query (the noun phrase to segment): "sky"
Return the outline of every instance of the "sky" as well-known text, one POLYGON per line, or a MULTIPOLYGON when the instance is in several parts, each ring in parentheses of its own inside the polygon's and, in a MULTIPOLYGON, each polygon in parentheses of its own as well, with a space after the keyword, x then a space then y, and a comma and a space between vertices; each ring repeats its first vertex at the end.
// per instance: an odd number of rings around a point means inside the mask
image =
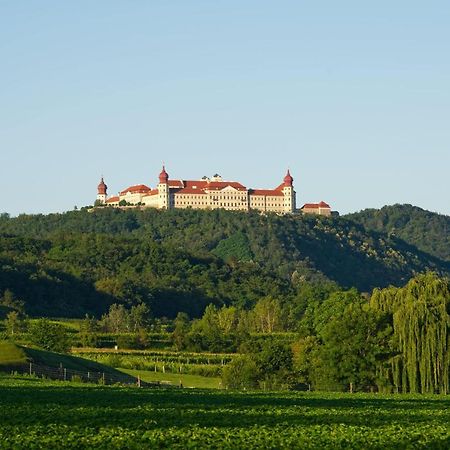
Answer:
POLYGON ((435 212, 450 215, 450 2, 446 0, 311 1, 219 0, 98 0, 92 1, 0 0, 0 212, 16 214, 60 212, 94 203, 99 179, 103 174, 111 195, 135 183, 155 186, 163 161, 171 178, 198 179, 218 173, 226 180, 236 180, 251 188, 273 188, 279 185, 289 167, 294 178, 298 204, 325 200, 341 214, 398 203, 410 203, 435 212))

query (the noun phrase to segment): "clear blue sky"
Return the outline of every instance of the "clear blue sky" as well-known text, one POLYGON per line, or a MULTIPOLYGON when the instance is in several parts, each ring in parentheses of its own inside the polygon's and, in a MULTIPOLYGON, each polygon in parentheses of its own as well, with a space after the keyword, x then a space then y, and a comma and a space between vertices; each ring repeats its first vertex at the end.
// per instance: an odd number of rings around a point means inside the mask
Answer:
POLYGON ((305 202, 325 200, 342 213, 394 203, 411 203, 433 211, 450 214, 450 1, 369 1, 159 0, 88 1, 0 0, 0 210, 11 214, 62 211, 94 203, 99 176, 103 173, 111 194, 138 182, 154 186, 163 160, 172 178, 194 178, 217 173, 255 188, 276 187, 289 167, 294 177, 299 206, 305 202))

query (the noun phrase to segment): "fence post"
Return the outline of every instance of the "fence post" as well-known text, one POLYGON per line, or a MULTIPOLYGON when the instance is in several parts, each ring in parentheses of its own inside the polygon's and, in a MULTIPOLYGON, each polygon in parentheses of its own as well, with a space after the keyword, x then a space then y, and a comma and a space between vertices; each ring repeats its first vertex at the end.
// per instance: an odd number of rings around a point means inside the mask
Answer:
POLYGON ((141 382, 140 375, 138 375, 137 378, 137 384, 140 389, 141 386, 141 382))
POLYGON ((90 377, 90 373, 88 370, 87 375, 87 379, 89 383, 90 377))
POLYGON ((29 375, 32 376, 32 362, 30 362, 29 367, 29 375))
POLYGON ((64 368, 64 381, 67 381, 67 370, 68 369, 64 368))

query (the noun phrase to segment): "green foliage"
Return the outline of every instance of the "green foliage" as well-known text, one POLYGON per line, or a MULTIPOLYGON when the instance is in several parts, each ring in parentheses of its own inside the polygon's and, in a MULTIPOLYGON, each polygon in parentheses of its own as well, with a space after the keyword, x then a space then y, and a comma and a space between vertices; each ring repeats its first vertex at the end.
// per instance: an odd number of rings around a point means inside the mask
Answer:
POLYGON ((189 318, 187 314, 182 312, 179 312, 174 322, 175 327, 171 337, 175 348, 178 350, 182 350, 185 349, 187 336, 190 330, 190 325, 189 318))
POLYGON ((24 302, 27 313, 34 315, 50 315, 82 317, 87 313, 99 317, 114 303, 130 307, 145 303, 154 317, 175 317, 180 310, 192 317, 200 317, 208 304, 252 308, 261 298, 269 296, 293 307, 286 318, 292 324, 298 321, 306 307, 305 300, 309 295, 303 287, 336 283, 344 287, 355 287, 364 291, 389 285, 402 285, 415 273, 430 269, 442 274, 450 273, 449 265, 418 250, 392 235, 369 231, 349 220, 341 218, 266 215, 220 211, 129 209, 102 208, 91 212, 85 210, 56 214, 0 218, 0 292, 10 291, 24 302))
POLYGON ((258 368, 256 363, 249 355, 243 355, 234 359, 224 368, 222 376, 222 382, 225 387, 231 389, 255 389, 258 385, 258 368))
POLYGON ((251 261, 254 256, 251 249, 249 241, 247 235, 242 232, 237 232, 229 237, 221 240, 217 246, 212 252, 224 260, 229 261, 233 259, 240 261, 251 261))
POLYGON ((395 236, 416 247, 421 250, 446 261, 450 261, 450 217, 427 211, 411 205, 398 205, 386 206, 379 210, 373 209, 367 209, 355 214, 351 214, 346 217, 356 222, 361 224, 368 230, 373 230, 395 236))
POLYGON ((126 308, 122 305, 114 304, 110 306, 109 312, 102 317, 101 324, 105 331, 115 333, 125 332, 129 331, 129 313, 126 308))
POLYGON ((86 315, 85 319, 81 322, 79 335, 80 343, 85 347, 96 347, 99 342, 99 335, 98 337, 99 327, 96 319, 87 315, 86 315))
POLYGON ((21 300, 17 299, 12 291, 8 289, 6 289, 3 294, 3 295, 0 299, 0 305, 1 305, 9 309, 18 313, 19 314, 23 314, 25 311, 24 306, 24 302, 21 300))
POLYGON ((13 338, 19 333, 24 331, 26 327, 25 322, 21 317, 18 311, 13 310, 8 313, 4 322, 5 327, 7 335, 11 338, 13 338))
POLYGON ((321 368, 327 367, 327 379, 323 380, 320 376, 313 380, 313 385, 319 386, 325 382, 343 386, 351 391, 356 390, 363 390, 375 387, 377 379, 376 375, 377 361, 388 353, 387 345, 385 337, 391 332, 390 327, 383 327, 383 323, 375 312, 369 308, 368 304, 362 300, 351 303, 343 308, 341 315, 334 315, 322 329, 320 334, 323 344, 319 351, 321 368))
POLYGON ((40 319, 30 323, 28 328, 29 340, 35 345, 46 350, 61 353, 66 353, 70 348, 71 343, 69 334, 67 333, 66 328, 59 324, 53 323, 46 319, 40 319))
POLYGON ((255 325, 255 331, 266 333, 271 333, 282 330, 282 311, 279 302, 275 299, 269 296, 258 301, 253 310, 253 318, 255 325))
POLYGON ((247 349, 247 353, 238 357, 233 359, 230 363, 225 366, 222 375, 222 381, 224 386, 234 389, 260 387, 264 389, 287 389, 293 382, 292 373, 293 353, 290 347, 274 340, 258 341, 252 340, 241 347, 247 349))
POLYGON ((390 380, 396 391, 428 393, 432 392, 449 393, 450 335, 450 281, 439 277, 431 272, 414 278, 404 288, 391 288, 380 290, 375 290, 371 300, 372 308, 388 315, 392 323, 393 333, 391 344, 393 356, 389 359, 390 365, 380 368, 383 378, 390 380))

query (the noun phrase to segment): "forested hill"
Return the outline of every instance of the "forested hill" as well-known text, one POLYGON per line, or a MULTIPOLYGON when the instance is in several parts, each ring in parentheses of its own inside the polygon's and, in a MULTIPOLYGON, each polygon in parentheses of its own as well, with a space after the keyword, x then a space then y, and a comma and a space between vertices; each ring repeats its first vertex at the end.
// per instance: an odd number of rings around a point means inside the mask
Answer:
POLYGON ((450 274, 450 264, 420 251, 395 236, 366 230, 362 226, 344 218, 333 218, 266 215, 222 211, 170 210, 172 211, 104 209, 89 212, 85 210, 46 215, 23 215, 16 218, 0 216, 0 296, 7 288, 26 303, 27 312, 34 314, 80 316, 87 312, 98 314, 104 312, 109 304, 117 301, 130 304, 145 301, 156 315, 174 316, 178 311, 186 311, 192 316, 199 315, 208 303, 253 306, 258 299, 267 295, 293 302, 304 282, 331 281, 343 287, 356 287, 364 292, 391 284, 402 285, 416 273, 430 269, 442 274, 450 274))
POLYGON ((450 216, 443 215, 424 210, 416 206, 395 204, 397 205, 385 206, 380 209, 367 209, 357 213, 351 214, 345 217, 363 225, 367 230, 376 231, 391 235, 395 235, 410 244, 415 246, 419 249, 446 261, 450 261, 450 216))

